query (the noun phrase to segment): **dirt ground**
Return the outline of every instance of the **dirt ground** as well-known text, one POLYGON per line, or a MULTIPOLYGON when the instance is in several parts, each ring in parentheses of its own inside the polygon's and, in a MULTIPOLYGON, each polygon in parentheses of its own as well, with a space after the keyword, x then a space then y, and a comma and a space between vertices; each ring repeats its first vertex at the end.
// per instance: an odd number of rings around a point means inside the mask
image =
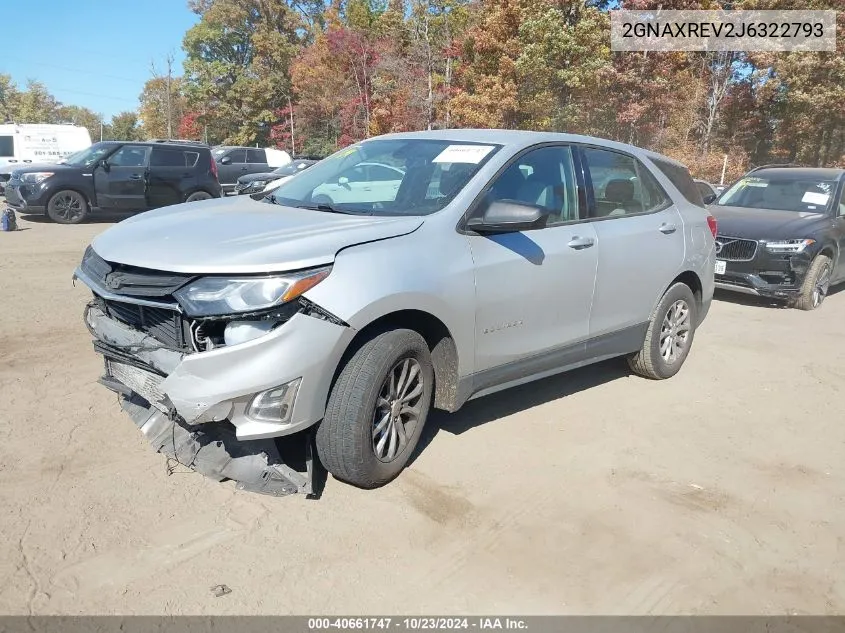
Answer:
POLYGON ((759 302, 719 297, 698 336, 687 364, 675 379, 654 383, 629 375, 621 362, 608 362, 476 401, 455 415, 436 415, 418 458, 396 482, 378 491, 360 491, 329 478, 320 500, 262 497, 188 473, 167 474, 164 456, 155 454, 116 403, 116 397, 95 382, 102 368, 80 316, 89 293, 71 285, 71 274, 90 238, 110 226, 107 222, 69 227, 20 218, 21 232, 0 235, 0 612, 10 614, 516 614, 845 613, 845 504, 845 417, 843 413, 845 292, 835 295, 816 314, 773 308, 759 302), (231 594, 215 598, 212 585, 230 586, 231 594))

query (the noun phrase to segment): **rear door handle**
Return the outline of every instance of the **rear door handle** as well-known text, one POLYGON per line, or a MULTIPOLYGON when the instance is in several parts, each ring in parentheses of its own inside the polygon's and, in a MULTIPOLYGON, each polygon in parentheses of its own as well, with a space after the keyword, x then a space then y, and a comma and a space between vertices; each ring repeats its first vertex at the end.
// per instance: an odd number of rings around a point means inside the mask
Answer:
POLYGON ((659 228, 660 232, 665 234, 669 234, 674 233, 678 228, 673 224, 664 223, 659 228))
POLYGON ((132 174, 131 176, 130 174, 130 179, 136 180, 140 180, 143 179, 143 176, 138 174, 132 174))
POLYGON ((595 240, 592 238, 584 238, 576 236, 569 241, 567 245, 571 248, 578 250, 590 247, 595 244, 595 240))

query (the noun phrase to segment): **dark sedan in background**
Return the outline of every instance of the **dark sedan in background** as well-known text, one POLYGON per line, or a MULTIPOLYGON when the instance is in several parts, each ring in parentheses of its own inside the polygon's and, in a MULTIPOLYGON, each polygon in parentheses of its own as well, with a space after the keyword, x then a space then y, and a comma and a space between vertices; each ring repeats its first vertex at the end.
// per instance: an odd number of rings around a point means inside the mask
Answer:
POLYGON ((238 178, 233 192, 238 195, 252 195, 256 197, 266 193, 285 182, 290 178, 316 164, 319 159, 295 159, 289 164, 278 168, 270 172, 245 175, 238 178))
POLYGON ((718 220, 716 286, 723 289, 784 300, 799 309, 810 310, 820 307, 831 286, 845 281, 845 200, 842 195, 845 184, 845 170, 835 169, 767 166, 752 170, 723 193, 708 209, 718 220))

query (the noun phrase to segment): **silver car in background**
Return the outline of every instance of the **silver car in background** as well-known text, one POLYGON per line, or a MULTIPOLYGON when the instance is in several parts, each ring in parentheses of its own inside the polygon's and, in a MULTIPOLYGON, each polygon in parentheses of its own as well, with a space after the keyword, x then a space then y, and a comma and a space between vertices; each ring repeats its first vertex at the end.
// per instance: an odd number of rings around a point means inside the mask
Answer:
POLYGON ((94 292, 84 318, 106 367, 100 382, 119 393, 122 405, 156 449, 217 480, 233 479, 240 488, 276 495, 310 491, 314 445, 320 461, 336 478, 367 489, 383 485, 399 474, 414 450, 432 406, 452 413, 473 398, 612 357, 627 357, 633 372, 656 380, 673 376, 684 363, 713 296, 716 226, 686 168, 670 159, 635 147, 590 137, 517 131, 460 130, 397 134, 373 138, 340 151, 286 183, 262 201, 239 197, 168 207, 125 220, 96 237, 74 275, 94 292), (302 466, 282 458, 284 446, 304 437, 307 458, 302 466))

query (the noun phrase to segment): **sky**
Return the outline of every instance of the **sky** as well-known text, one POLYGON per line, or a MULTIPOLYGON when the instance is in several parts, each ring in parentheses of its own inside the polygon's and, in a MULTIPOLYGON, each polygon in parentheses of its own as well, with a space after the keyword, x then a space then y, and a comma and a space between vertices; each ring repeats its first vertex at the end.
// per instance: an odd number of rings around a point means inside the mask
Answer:
POLYGON ((7 38, 0 57, 0 74, 10 74, 21 89, 28 79, 39 80, 62 104, 84 106, 103 115, 106 121, 119 112, 137 109, 139 96, 146 80, 151 77, 151 64, 155 63, 159 73, 163 72, 165 59, 170 51, 175 55, 174 74, 181 75, 184 56, 181 45, 184 34, 199 18, 187 8, 187 0, 26 0, 22 6, 27 17, 17 16, 18 27, 6 32, 15 34, 11 41, 7 38))

